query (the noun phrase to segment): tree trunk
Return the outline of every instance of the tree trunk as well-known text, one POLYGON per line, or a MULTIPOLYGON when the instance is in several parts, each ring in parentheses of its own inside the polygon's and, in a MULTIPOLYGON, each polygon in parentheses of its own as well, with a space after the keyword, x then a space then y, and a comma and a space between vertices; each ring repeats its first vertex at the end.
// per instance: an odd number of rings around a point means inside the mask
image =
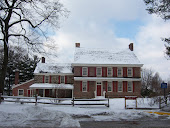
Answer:
POLYGON ((4 94, 3 93, 4 87, 4 83, 6 75, 8 60, 8 45, 7 47, 8 43, 8 37, 4 37, 4 52, 3 63, 2 67, 1 72, 2 73, 0 77, 0 93, 4 94))

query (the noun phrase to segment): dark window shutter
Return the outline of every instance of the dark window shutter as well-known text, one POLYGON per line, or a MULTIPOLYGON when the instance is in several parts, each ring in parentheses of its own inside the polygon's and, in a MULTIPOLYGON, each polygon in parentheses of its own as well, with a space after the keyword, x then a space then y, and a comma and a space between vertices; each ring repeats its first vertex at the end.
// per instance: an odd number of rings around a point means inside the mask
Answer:
POLYGON ((44 82, 45 76, 43 74, 43 84, 44 82))
POLYGON ((60 76, 58 76, 58 84, 60 84, 60 76))

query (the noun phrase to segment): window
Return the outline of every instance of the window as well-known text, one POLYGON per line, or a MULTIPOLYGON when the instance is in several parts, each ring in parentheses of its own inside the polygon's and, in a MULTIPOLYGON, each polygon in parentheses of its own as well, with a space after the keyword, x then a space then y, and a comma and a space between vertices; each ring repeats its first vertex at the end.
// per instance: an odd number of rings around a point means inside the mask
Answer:
POLYGON ((65 83, 65 76, 62 76, 61 75, 60 80, 61 78, 60 83, 65 83))
POLYGON ((87 92, 87 82, 83 82, 82 86, 82 90, 83 92, 87 92))
POLYGON ((88 68, 87 67, 83 67, 82 70, 82 76, 87 76, 88 72, 88 68))
POLYGON ((101 68, 98 67, 97 70, 97 76, 101 76, 102 75, 102 71, 101 68))
POLYGON ((43 97, 43 89, 38 89, 38 95, 42 97, 43 97))
POLYGON ((45 76, 45 83, 49 83, 49 76, 45 76))
POLYGON ((127 73, 128 77, 132 77, 132 68, 127 68, 127 73))
POLYGON ((109 67, 107 71, 107 75, 110 76, 112 76, 112 68, 109 67))
POLYGON ((123 87, 122 82, 118 82, 118 92, 122 92, 123 91, 123 87))
POLYGON ((132 82, 128 82, 127 89, 128 87, 128 92, 132 92, 133 88, 132 86, 132 82))
POLYGON ((122 77, 122 68, 118 68, 117 71, 118 77, 122 77))
POLYGON ((24 90, 22 89, 18 89, 18 96, 23 96, 24 94, 24 90))
POLYGON ((108 82, 108 92, 112 92, 112 82, 108 82))

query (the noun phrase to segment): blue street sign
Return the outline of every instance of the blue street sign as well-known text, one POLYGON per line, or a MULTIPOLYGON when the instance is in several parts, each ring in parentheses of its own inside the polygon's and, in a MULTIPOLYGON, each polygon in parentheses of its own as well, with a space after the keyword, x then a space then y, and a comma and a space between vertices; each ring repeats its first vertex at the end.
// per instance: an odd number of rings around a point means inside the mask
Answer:
POLYGON ((161 88, 165 88, 163 89, 167 88, 167 83, 161 83, 161 88))

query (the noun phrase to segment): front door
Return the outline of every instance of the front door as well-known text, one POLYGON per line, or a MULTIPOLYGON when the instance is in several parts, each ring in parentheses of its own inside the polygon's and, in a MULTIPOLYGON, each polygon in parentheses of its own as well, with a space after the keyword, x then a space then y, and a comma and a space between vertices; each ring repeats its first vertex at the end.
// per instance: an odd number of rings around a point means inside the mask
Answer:
POLYGON ((101 96, 101 85, 97 85, 97 96, 101 96))
POLYGON ((31 92, 29 88, 27 91, 27 96, 30 97, 31 96, 31 92))

